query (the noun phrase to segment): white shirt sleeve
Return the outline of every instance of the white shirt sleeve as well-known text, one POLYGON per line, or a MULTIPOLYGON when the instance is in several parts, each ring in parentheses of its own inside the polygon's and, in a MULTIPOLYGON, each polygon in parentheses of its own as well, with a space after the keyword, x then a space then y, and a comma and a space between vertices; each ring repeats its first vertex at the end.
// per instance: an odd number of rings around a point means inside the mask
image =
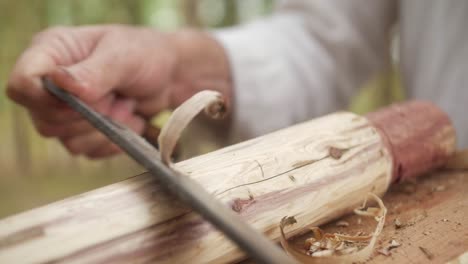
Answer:
POLYGON ((234 108, 231 141, 240 141, 267 133, 347 106, 350 97, 361 84, 388 65, 389 33, 396 16, 396 1, 384 0, 290 0, 280 2, 275 13, 271 16, 252 23, 214 32, 215 36, 225 48, 229 58, 234 84, 234 108))

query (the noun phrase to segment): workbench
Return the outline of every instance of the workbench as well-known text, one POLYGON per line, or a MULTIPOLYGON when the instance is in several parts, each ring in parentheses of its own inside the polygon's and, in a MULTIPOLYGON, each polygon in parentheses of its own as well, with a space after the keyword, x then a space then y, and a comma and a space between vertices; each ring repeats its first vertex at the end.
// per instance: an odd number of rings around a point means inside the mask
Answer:
MULTIPOLYGON (((420 177, 412 181, 394 185, 382 199, 388 210, 386 222, 373 255, 367 263, 468 263, 468 171, 439 171, 426 176, 420 177), (386 256, 377 251, 392 239, 402 245, 389 251, 390 255, 386 256), (398 228, 395 222, 396 218, 399 223, 398 228)), ((322 228, 329 233, 338 232, 353 234, 362 231, 371 232, 375 225, 375 221, 354 215, 349 215, 327 225, 322 228), (336 226, 339 221, 344 221, 350 225, 346 227, 336 226)), ((303 241, 312 234, 306 234, 293 240, 298 249, 303 247, 303 241)))

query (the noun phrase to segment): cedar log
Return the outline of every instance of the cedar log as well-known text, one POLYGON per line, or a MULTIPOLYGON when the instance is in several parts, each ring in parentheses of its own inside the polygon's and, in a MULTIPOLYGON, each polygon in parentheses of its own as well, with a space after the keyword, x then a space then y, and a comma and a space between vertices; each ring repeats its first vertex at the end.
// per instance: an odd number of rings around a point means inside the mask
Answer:
MULTIPOLYGON (((430 104, 415 102, 378 112, 368 118, 345 112, 335 113, 175 164, 176 168, 197 181, 216 197, 229 206, 257 229, 273 240, 278 240, 280 236, 278 225, 283 216, 294 216, 299 223, 288 229, 288 236, 302 233, 308 225, 320 225, 349 212, 360 204, 369 192, 382 196, 392 181, 402 178, 399 167, 407 169, 406 165, 421 164, 418 156, 424 161, 433 160, 438 162, 425 165, 415 172, 421 173, 440 165, 454 150, 455 137, 453 128, 445 114, 430 104), (412 113, 429 123, 424 129, 412 127, 411 123, 421 127, 420 122, 406 123, 404 133, 399 133, 397 141, 389 128, 396 116, 414 111, 415 104, 426 111, 412 113), (404 152, 411 152, 415 154, 401 153, 402 145, 416 140, 422 140, 423 149, 404 148, 404 152), (426 154, 428 148, 435 151, 426 154), (399 156, 394 160, 392 153, 399 156), (393 173, 395 165, 398 173, 393 173)), ((181 203, 159 185, 155 177, 145 173, 121 182, 1 220, 0 225, 0 263, 221 263, 238 261, 246 257, 233 243, 199 216, 181 203)), ((393 123, 401 128, 401 120, 393 123)))

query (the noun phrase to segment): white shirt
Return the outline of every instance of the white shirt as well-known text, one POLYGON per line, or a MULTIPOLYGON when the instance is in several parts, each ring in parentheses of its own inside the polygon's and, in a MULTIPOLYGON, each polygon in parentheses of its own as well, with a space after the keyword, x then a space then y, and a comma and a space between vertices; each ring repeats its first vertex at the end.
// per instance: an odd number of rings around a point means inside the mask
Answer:
POLYGON ((234 84, 234 111, 232 141, 238 141, 257 136, 306 120, 347 107, 350 99, 360 87, 380 73, 388 71, 390 63, 389 48, 391 30, 398 29, 400 37, 400 67, 407 98, 430 99, 448 113, 454 123, 458 136, 459 146, 468 148, 468 0, 415 0, 398 2, 394 0, 286 0, 280 2, 275 13, 271 16, 249 24, 222 30, 214 34, 226 49, 231 65, 234 84))

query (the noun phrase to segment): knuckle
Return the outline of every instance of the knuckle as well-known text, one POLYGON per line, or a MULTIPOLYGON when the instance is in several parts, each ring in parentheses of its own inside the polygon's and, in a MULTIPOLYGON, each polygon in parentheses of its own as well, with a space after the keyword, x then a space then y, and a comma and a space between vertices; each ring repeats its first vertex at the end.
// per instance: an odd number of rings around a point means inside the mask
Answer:
POLYGON ((65 111, 56 111, 58 112, 51 113, 49 116, 49 118, 55 122, 65 122, 69 121, 73 119, 73 112, 65 111))
POLYGON ((59 132, 59 129, 55 126, 44 123, 40 122, 42 123, 36 123, 36 129, 41 136, 46 137, 51 137, 58 136, 59 132))
POLYGON ((84 156, 89 160, 98 160, 103 158, 103 156, 98 154, 93 153, 89 153, 84 156))
POLYGON ((78 155, 82 153, 82 150, 80 144, 77 144, 73 137, 69 139, 63 140, 62 143, 69 152, 70 154, 74 155, 78 155))
POLYGON ((66 33, 71 28, 64 26, 54 26, 35 34, 32 39, 33 43, 36 43, 42 41, 43 39, 53 37, 62 35, 66 33))
POLYGON ((20 93, 12 81, 8 82, 6 90, 6 94, 11 100, 16 101, 16 102, 20 100, 21 96, 20 96, 21 94, 20 93))
POLYGON ((63 26, 54 26, 52 27, 51 27, 42 32, 45 35, 61 35, 67 32, 70 28, 71 27, 63 26))
POLYGON ((31 82, 30 77, 25 74, 21 73, 15 73, 10 80, 9 85, 19 90, 24 90, 25 87, 29 86, 29 85, 31 82))
POLYGON ((33 85, 34 82, 31 77, 27 76, 27 74, 22 73, 18 72, 14 72, 16 73, 13 73, 8 81, 7 86, 6 93, 7 95, 10 99, 19 103, 24 99, 30 95, 32 89, 34 89, 33 85))

